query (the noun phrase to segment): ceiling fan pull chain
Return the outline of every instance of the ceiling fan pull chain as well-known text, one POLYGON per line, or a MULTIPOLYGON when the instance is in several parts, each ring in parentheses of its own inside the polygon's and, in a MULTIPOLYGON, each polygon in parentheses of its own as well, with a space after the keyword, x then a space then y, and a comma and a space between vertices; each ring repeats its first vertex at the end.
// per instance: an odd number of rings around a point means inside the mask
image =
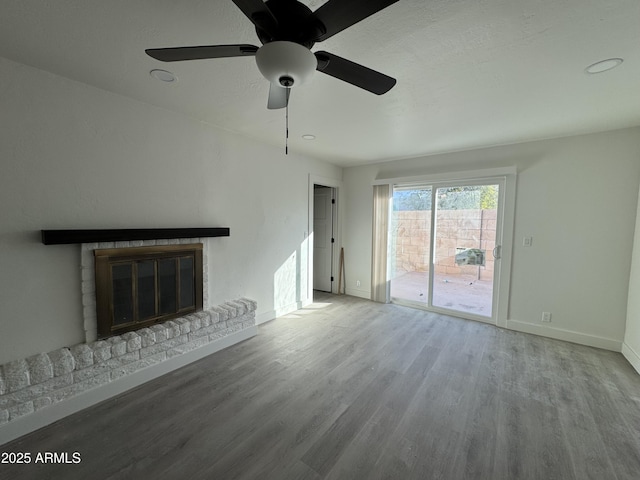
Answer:
POLYGON ((286 105, 285 109, 286 115, 286 126, 285 147, 285 155, 288 155, 288 149, 289 127, 289 122, 288 107, 290 92, 290 88, 286 88, 286 105))

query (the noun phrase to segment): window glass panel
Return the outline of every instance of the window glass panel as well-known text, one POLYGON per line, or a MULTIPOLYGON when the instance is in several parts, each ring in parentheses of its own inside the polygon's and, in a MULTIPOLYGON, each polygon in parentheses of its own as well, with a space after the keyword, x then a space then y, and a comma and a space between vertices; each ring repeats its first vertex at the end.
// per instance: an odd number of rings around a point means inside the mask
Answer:
POLYGON ((177 276, 175 259, 163 259, 158 261, 159 300, 159 306, 160 314, 167 314, 177 312, 177 295, 176 282, 177 276))
POLYGON ((436 222, 434 260, 434 278, 432 300, 433 306, 445 308, 461 312, 488 317, 492 317, 494 257, 490 254, 496 244, 497 212, 499 185, 465 185, 437 188, 436 222))
POLYGON ((155 260, 137 262, 137 291, 138 313, 138 321, 156 316, 155 276, 155 260))
POLYGON ((117 264, 112 266, 113 309, 113 324, 117 325, 129 323, 133 321, 133 301, 132 284, 133 280, 132 271, 132 264, 117 264))
POLYGON ((195 306, 194 274, 194 262, 192 257, 182 257, 179 259, 180 269, 180 309, 195 306))
POLYGON ((390 293, 392 298, 426 305, 428 301, 430 270, 430 248, 432 197, 432 186, 398 187, 394 186, 392 199, 393 207, 390 217, 389 254, 389 265, 390 293))

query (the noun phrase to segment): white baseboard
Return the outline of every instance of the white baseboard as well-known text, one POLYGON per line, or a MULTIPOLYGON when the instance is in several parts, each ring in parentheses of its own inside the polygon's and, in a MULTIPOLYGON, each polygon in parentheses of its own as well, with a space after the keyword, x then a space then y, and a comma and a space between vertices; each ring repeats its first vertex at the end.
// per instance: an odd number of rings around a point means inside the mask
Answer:
POLYGON ((346 295, 348 295, 363 298, 369 300, 371 299, 371 291, 369 290, 360 289, 356 288, 346 288, 346 292, 345 290, 346 295))
POLYGON ((302 304, 298 301, 275 309, 275 318, 283 316, 293 312, 301 308, 302 304))
POLYGON ((271 310, 269 311, 260 313, 256 315, 256 325, 260 325, 261 324, 266 323, 276 318, 276 314, 275 310, 271 310))
POLYGON ((622 347, 622 342, 618 340, 586 334, 578 332, 537 324, 515 320, 507 320, 507 328, 513 330, 575 343, 613 351, 620 352, 622 347))
POLYGON ((33 413, 19 418, 0 427, 0 445, 39 429, 65 417, 143 384, 158 377, 240 342, 249 339, 257 334, 257 327, 254 326, 231 334, 194 350, 140 370, 111 382, 92 389, 33 413))
POLYGON ((256 325, 259 325, 296 311, 312 303, 313 301, 305 300, 303 301, 299 301, 280 307, 276 309, 261 313, 256 316, 256 325))
POLYGON ((640 355, 626 343, 623 342, 622 347, 622 354, 638 373, 640 374, 640 355))

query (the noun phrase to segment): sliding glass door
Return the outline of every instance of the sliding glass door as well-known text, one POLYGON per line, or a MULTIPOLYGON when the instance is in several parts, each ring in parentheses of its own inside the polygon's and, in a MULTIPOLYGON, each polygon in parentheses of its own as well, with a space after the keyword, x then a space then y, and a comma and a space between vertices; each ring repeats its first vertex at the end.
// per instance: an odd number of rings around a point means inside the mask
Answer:
POLYGON ((431 186, 420 186, 410 187, 394 186, 390 219, 390 236, 389 260, 390 294, 392 299, 401 300, 423 304, 427 304, 428 300, 430 277, 430 245, 432 190, 431 186))
POLYGON ((436 195, 434 262, 434 276, 432 302, 434 306, 487 317, 492 317, 493 286, 497 226, 497 214, 499 191, 499 184, 469 185, 436 188, 436 195))
POLYGON ((460 316, 488 320, 493 319, 498 277, 496 269, 499 260, 501 231, 501 204, 503 181, 499 179, 492 181, 479 181, 460 184, 442 183, 427 185, 394 185, 390 218, 389 274, 391 301, 412 304, 435 310, 451 311, 460 316))

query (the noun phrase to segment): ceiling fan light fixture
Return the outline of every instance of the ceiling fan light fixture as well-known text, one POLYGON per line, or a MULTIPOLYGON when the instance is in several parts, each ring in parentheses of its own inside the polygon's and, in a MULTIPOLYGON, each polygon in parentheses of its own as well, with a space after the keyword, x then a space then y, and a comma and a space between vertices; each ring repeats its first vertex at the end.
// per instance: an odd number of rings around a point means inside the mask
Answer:
POLYGON ((256 53, 256 63, 261 73, 268 81, 288 88, 293 86, 297 86, 303 84, 310 79, 317 67, 317 60, 314 54, 310 50, 303 46, 293 42, 285 41, 275 41, 263 45, 256 53))

